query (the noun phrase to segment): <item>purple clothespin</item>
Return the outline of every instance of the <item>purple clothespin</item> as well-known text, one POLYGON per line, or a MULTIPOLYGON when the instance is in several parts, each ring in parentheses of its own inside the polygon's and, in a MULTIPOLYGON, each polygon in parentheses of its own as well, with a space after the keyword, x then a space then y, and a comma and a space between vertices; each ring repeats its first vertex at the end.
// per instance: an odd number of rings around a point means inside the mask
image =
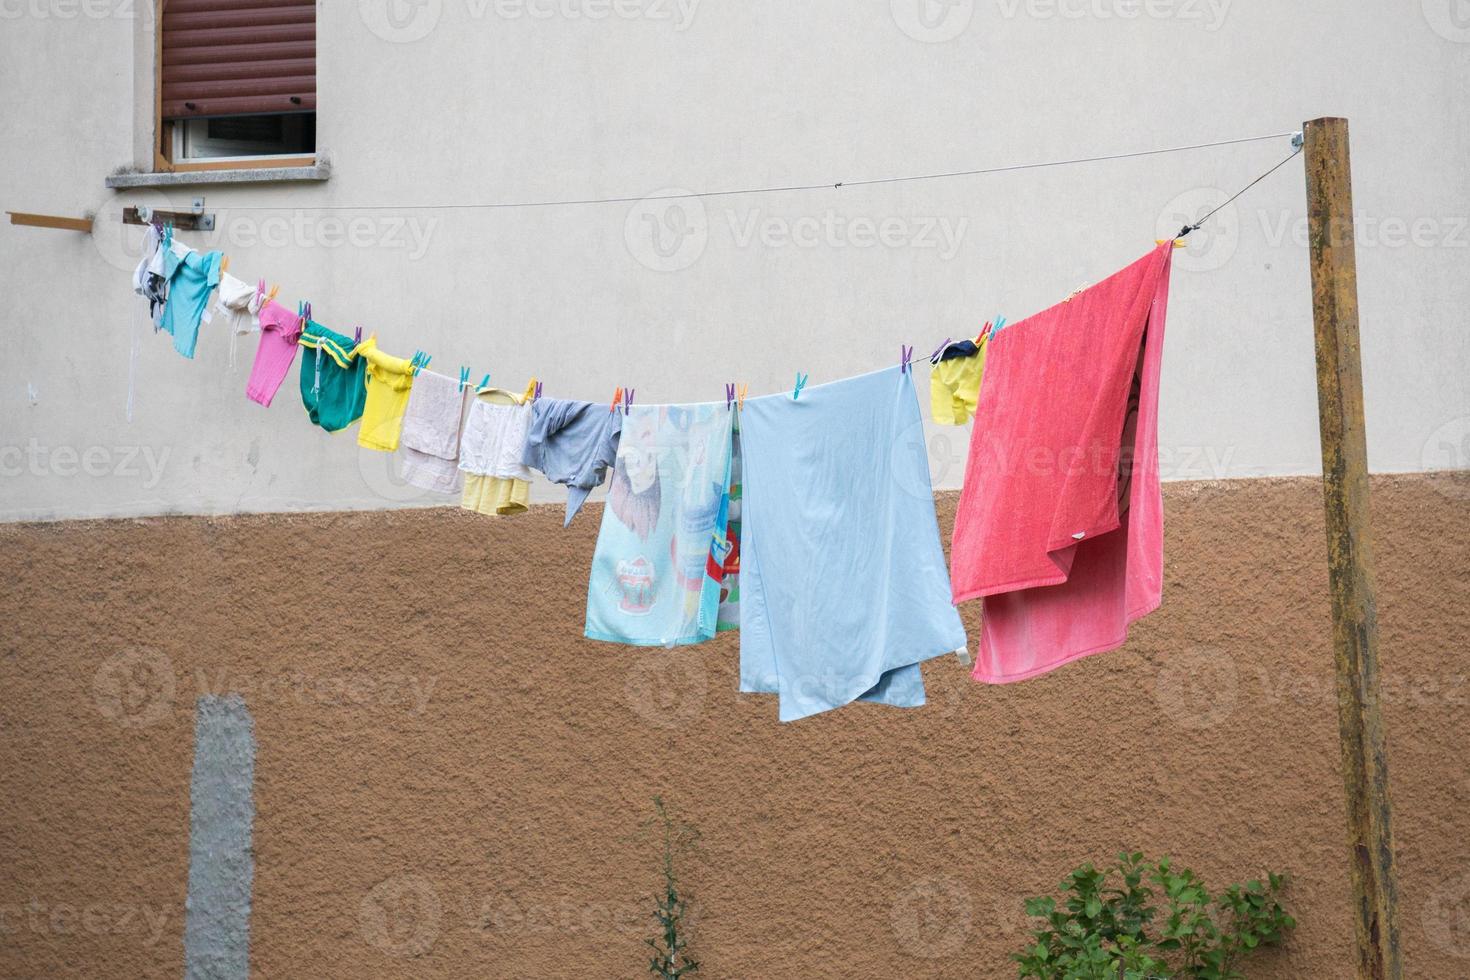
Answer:
POLYGON ((543 386, 543 382, 537 381, 534 386, 532 400, 533 402, 537 400, 542 396, 543 386))
POLYGON ((362 339, 362 328, 360 325, 354 328, 354 344, 360 344, 362 339))
POLYGON ((735 399, 736 387, 734 383, 726 383, 725 388, 726 392, 727 410, 731 408, 735 399))
POLYGON ((901 370, 906 373, 911 372, 911 362, 913 349, 912 345, 901 345, 901 370))
POLYGON ((946 337, 944 341, 939 345, 931 355, 930 359, 931 363, 938 363, 944 352, 951 343, 952 338, 946 337))
POLYGON ((626 416, 630 407, 633 403, 635 390, 632 387, 625 390, 623 402, 623 414, 626 416))

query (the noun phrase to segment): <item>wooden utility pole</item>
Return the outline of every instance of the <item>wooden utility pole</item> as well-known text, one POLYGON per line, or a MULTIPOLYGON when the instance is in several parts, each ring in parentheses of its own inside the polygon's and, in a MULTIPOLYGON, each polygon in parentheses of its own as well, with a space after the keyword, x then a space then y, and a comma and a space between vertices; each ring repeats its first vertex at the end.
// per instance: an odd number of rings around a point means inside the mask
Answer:
POLYGON ((1398 980, 1401 976, 1387 761, 1379 695, 1376 608, 1373 583, 1368 480, 1357 301, 1354 221, 1350 177, 1348 121, 1340 118, 1323 118, 1304 123, 1305 161, 1323 476, 1343 776, 1345 781, 1358 957, 1357 976, 1369 980, 1398 980))

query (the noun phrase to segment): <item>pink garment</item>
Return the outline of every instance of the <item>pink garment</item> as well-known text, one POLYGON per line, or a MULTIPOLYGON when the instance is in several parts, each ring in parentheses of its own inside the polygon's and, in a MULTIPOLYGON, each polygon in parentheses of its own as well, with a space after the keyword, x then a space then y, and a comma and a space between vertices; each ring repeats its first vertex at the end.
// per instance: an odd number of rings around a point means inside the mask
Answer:
POLYGON ((273 300, 268 300, 261 306, 258 316, 261 334, 254 362, 247 384, 247 397, 268 407, 288 372, 294 360, 304 324, 303 317, 273 300))
POLYGON ((1034 677, 1076 659, 1122 645, 1130 623, 1157 608, 1162 596, 1163 532, 1157 444, 1157 405, 1172 248, 1167 242, 1137 262, 1061 304, 1008 327, 992 337, 956 522, 951 557, 954 602, 984 596, 981 643, 973 675, 979 682, 1006 683, 1034 677))

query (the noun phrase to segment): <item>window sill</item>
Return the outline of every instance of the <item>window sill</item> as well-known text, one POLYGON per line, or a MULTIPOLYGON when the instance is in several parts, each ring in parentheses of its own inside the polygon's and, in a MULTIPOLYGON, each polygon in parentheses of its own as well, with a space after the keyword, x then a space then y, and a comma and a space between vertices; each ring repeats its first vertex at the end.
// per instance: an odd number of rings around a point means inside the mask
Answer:
POLYGON ((223 184, 243 184, 293 182, 324 182, 330 178, 330 165, 324 160, 311 165, 296 167, 258 168, 117 174, 106 177, 105 183, 108 188, 119 189, 146 187, 181 187, 223 184))

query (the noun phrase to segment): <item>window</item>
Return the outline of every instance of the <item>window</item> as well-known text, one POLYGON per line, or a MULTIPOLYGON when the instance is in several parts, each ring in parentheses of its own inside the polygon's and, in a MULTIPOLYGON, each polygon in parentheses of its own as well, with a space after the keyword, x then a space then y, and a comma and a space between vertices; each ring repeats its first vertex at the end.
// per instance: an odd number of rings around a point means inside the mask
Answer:
POLYGON ((160 0, 161 16, 157 42, 158 68, 159 170, 175 170, 298 165, 311 162, 315 151, 315 0, 160 0))

